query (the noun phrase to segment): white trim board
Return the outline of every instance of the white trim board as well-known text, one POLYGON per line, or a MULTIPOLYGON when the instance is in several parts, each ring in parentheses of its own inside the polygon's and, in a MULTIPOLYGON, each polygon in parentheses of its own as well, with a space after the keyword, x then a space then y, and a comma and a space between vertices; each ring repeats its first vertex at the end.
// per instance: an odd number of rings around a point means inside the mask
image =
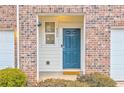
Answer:
POLYGON ((39 14, 37 15, 39 16, 84 16, 84 13, 41 13, 39 14))
MULTIPOLYGON (((39 81, 39 28, 37 25, 37 81, 39 81)), ((37 23, 36 24, 38 25, 38 14, 36 17, 36 21, 37 23)))
POLYGON ((17 22, 17 32, 16 36, 17 40, 16 39, 17 45, 17 68, 20 68, 19 55, 20 51, 19 53, 19 6, 18 4, 16 10, 17 8, 17 18, 16 16, 17 22))

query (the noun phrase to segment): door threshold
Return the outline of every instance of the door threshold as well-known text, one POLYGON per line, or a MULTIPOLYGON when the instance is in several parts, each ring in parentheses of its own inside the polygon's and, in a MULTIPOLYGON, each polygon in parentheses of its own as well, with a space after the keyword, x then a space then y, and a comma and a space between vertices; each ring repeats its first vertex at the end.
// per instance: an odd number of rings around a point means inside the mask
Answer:
POLYGON ((63 69, 63 71, 81 71, 81 69, 63 69))
POLYGON ((63 74, 66 75, 80 75, 80 71, 64 71, 63 74))

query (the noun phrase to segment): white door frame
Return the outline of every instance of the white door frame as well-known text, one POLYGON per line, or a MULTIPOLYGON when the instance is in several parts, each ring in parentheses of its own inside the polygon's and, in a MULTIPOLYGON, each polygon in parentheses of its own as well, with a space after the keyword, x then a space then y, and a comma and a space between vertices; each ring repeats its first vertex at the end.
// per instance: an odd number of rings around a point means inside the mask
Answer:
MULTIPOLYGON (((84 28, 80 29, 84 32, 83 35, 84 36, 81 36, 81 41, 82 43, 82 39, 83 37, 83 49, 81 45, 81 47, 82 51, 81 49, 81 56, 80 54, 81 58, 81 65, 83 66, 81 70, 84 72, 81 74, 85 74, 85 39, 86 41, 85 36, 85 32, 86 34, 85 27, 85 17, 83 13, 42 13, 37 15, 36 16, 36 21, 38 26, 39 20, 39 16, 59 16, 57 15, 64 16, 83 16, 84 18, 83 22, 83 26, 82 27, 84 28)), ((39 81, 39 28, 37 25, 37 81, 39 81)))
POLYGON ((65 26, 67 27, 64 26, 60 28, 62 29, 60 30, 61 32, 61 44, 63 44, 63 28, 79 28, 80 30, 80 68, 78 69, 63 69, 63 48, 61 48, 61 54, 62 52, 61 57, 61 62, 62 60, 61 64, 62 62, 62 67, 63 71, 83 71, 83 60, 81 56, 83 56, 83 51, 82 53, 83 49, 83 42, 82 44, 83 40, 83 36, 82 33, 83 35, 83 30, 81 26, 77 26, 73 27, 74 26, 70 27, 72 26, 65 26))

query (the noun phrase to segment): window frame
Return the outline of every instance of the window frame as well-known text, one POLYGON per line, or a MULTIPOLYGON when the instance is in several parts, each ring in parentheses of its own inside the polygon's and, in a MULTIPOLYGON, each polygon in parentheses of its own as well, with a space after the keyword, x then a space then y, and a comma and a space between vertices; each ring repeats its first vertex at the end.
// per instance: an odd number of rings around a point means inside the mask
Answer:
POLYGON ((56 44, 56 21, 44 21, 44 43, 47 47, 47 45, 50 46, 55 46, 56 44), (54 22, 55 24, 55 31, 53 32, 46 32, 46 22, 54 22), (48 34, 53 34, 54 36, 54 44, 47 44, 46 41, 46 35, 50 35, 48 34))

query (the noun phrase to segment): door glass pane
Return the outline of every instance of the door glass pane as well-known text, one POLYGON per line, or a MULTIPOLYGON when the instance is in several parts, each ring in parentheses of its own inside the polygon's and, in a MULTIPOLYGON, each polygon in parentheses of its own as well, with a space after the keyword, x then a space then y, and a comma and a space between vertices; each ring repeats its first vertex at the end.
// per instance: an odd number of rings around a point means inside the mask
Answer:
POLYGON ((46 44, 55 44, 55 34, 46 34, 46 44))
POLYGON ((55 22, 45 22, 45 32, 55 32, 55 22))

